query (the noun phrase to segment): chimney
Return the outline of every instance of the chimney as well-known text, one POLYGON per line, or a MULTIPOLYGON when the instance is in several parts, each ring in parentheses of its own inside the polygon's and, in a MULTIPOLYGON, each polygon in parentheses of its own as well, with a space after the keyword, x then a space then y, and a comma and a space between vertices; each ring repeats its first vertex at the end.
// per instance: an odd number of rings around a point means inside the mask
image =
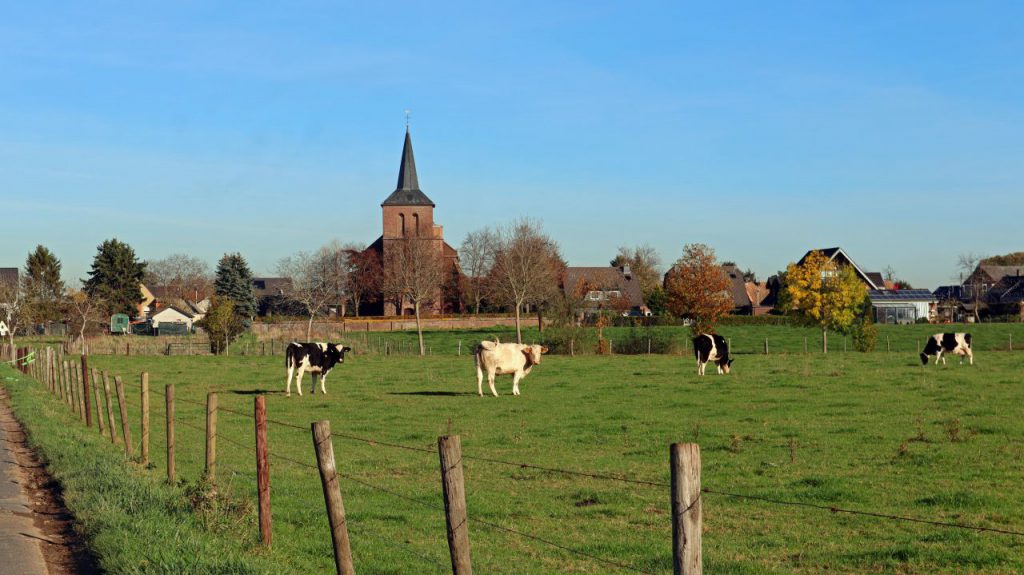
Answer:
POLYGON ((628 265, 623 265, 621 269, 623 274, 627 280, 631 280, 632 278, 631 269, 629 265, 627 264, 628 265))

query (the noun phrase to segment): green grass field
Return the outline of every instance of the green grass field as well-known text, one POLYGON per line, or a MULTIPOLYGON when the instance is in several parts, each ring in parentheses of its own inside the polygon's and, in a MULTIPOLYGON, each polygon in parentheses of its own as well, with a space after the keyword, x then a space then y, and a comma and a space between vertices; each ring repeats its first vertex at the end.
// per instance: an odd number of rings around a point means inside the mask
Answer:
MULTIPOLYGON (((269 418, 303 428, 270 425, 274 544, 262 557, 286 572, 325 572, 332 568, 332 554, 322 496, 308 426, 313 420, 330 419, 333 431, 430 450, 410 451, 337 437, 334 442, 340 470, 355 479, 342 481, 357 573, 449 573, 435 438, 450 431, 461 436, 464 454, 667 483, 669 443, 689 440, 702 445, 703 484, 714 490, 935 520, 1024 531, 1024 377, 1024 352, 995 352, 1011 333, 1024 345, 1022 325, 974 326, 977 365, 920 366, 915 342, 938 330, 933 325, 882 329, 880 353, 753 354, 768 336, 774 349, 802 350, 804 337, 816 337, 815 330, 775 327, 722 329, 739 353, 732 375, 699 377, 689 355, 549 357, 522 383, 523 396, 511 397, 511 379, 499 378, 500 398, 477 397, 471 357, 454 357, 453 342, 478 340, 484 333, 430 333, 431 358, 355 355, 328 379, 328 395, 307 395, 285 398, 282 357, 147 357, 93 356, 90 364, 137 383, 139 371, 149 371, 153 393, 152 468, 141 472, 158 478, 164 474, 163 385, 174 382, 178 399, 178 475, 194 483, 203 470, 204 403, 207 392, 218 391, 220 406, 251 415, 254 394, 266 392, 269 418), (885 353, 886 334, 894 351, 885 353)), ((667 488, 564 475, 467 459, 464 463, 475 571, 482 573, 631 573, 490 527, 476 520, 491 522, 653 573, 671 572, 671 531, 667 488)), ((950 529, 704 494, 704 560, 707 573, 950 573, 1007 574, 1024 572, 1024 537, 950 529)), ((253 421, 247 416, 221 411, 218 483, 235 498, 252 502, 255 491, 253 421)), ((224 529, 242 548, 255 549, 255 514, 250 509, 224 529)), ((138 439, 138 391, 129 387, 134 438, 138 439)))

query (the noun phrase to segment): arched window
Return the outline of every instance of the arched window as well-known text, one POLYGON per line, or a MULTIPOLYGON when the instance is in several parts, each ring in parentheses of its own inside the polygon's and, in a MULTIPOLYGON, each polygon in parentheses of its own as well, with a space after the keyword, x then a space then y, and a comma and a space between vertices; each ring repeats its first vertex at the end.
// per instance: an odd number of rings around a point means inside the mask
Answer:
POLYGON ((406 232, 405 215, 403 214, 399 214, 400 224, 400 234, 403 238, 404 237, 406 236, 406 232))
POLYGON ((414 224, 415 234, 417 237, 420 235, 419 216, 418 214, 413 214, 413 220, 414 224))

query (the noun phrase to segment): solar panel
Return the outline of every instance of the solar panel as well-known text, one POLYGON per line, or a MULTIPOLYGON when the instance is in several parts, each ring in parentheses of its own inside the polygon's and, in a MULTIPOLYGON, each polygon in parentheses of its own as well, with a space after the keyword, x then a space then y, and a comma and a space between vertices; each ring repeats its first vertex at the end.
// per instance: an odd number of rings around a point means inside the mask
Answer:
POLYGON ((933 301, 937 298, 928 290, 920 289, 912 289, 908 290, 898 290, 888 291, 870 290, 869 295, 870 299, 875 302, 921 301, 933 301))

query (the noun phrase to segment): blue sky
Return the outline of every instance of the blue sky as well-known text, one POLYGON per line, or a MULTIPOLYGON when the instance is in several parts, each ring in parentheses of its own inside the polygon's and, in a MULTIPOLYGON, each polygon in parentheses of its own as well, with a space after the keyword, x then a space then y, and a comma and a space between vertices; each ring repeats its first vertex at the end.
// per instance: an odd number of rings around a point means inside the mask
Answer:
POLYGON ((410 109, 421 188, 437 203, 436 218, 456 248, 468 231, 525 216, 540 218, 572 265, 604 265, 619 245, 652 244, 668 264, 681 254, 684 243, 705 242, 724 258, 768 276, 813 247, 842 246, 864 269, 880 270, 889 264, 914 285, 932 288, 953 278, 957 254, 966 251, 990 254, 1024 250, 1019 231, 1024 198, 1024 7, 1014 2, 559 2, 373 3, 306 2, 104 2, 4 3, 0 34, 0 266, 22 266, 27 253, 40 242, 58 253, 68 278, 83 278, 100 241, 115 236, 130 243, 144 260, 185 252, 214 263, 225 252, 240 251, 258 274, 270 274, 281 257, 337 239, 368 244, 380 234, 380 203, 395 187, 406 109, 410 109))

